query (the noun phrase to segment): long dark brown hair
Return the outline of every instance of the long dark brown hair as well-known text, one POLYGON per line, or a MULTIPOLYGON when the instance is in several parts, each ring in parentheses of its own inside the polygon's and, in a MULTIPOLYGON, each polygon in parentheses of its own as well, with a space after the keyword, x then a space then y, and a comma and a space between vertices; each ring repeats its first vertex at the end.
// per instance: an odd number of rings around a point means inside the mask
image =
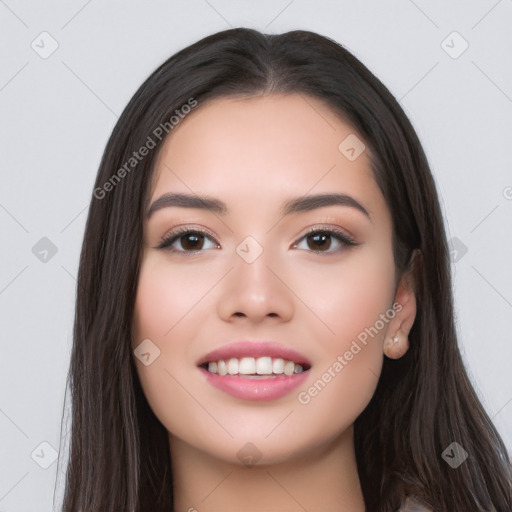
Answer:
POLYGON ((395 361, 385 357, 382 372, 374 397, 353 425, 358 471, 367 511, 394 512, 406 495, 414 495, 435 511, 508 512, 512 511, 511 464, 505 445, 477 397, 463 365, 455 331, 449 251, 435 184, 425 154, 410 122, 392 94, 357 58, 335 41, 308 31, 298 30, 272 36, 251 29, 239 28, 215 33, 176 53, 153 72, 136 92, 119 119, 106 146, 92 194, 79 265, 73 343, 68 380, 72 401, 72 418, 63 512, 152 512, 173 510, 173 485, 168 434, 148 405, 138 378, 131 348, 131 330, 142 250, 143 226, 155 161, 163 140, 155 136, 155 128, 164 125, 193 98, 199 108, 207 101, 220 97, 294 93, 321 100, 362 136, 371 159, 374 176, 392 214, 394 255, 397 275, 405 271, 414 248, 421 251, 414 267, 417 283, 417 315, 409 336, 410 348, 404 357, 395 361), (457 469, 448 464, 442 453, 456 441, 469 456, 457 469), (134 165, 132 154, 148 143, 149 136, 157 146, 134 165))

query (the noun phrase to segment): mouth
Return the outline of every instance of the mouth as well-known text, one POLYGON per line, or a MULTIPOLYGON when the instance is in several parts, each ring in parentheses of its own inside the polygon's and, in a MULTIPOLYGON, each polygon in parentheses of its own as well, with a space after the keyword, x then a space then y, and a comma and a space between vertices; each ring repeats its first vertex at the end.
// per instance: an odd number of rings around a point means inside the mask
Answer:
POLYGON ((264 401, 275 400, 285 396, 307 380, 310 374, 311 362, 296 350, 275 341, 240 341, 226 345, 214 350, 195 363, 203 375, 207 383, 220 391, 238 399, 254 401, 264 401))
POLYGON ((307 363, 300 363, 282 358, 267 356, 259 357, 246 357, 223 359, 205 362, 198 366, 210 373, 222 376, 237 376, 241 378, 252 379, 268 379, 297 374, 309 371, 311 365, 307 363))

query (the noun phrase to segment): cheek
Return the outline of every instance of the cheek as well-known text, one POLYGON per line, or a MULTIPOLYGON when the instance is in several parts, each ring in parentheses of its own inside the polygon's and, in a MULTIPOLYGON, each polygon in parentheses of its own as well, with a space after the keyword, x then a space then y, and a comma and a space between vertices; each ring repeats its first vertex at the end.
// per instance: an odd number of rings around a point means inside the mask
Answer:
POLYGON ((379 321, 381 315, 386 313, 393 303, 394 289, 394 263, 390 250, 355 252, 341 264, 304 266, 293 273, 299 277, 295 278, 295 288, 299 297, 304 297, 306 304, 314 315, 310 314, 308 322, 316 324, 316 338, 325 354, 332 356, 333 352, 348 350, 353 339, 377 322, 378 333, 373 336, 382 338, 385 334, 388 322, 379 321))
MULTIPOLYGON (((132 346, 135 351, 141 342, 145 343, 144 353, 149 353, 150 364, 145 364, 135 355, 135 362, 141 385, 147 400, 153 411, 162 423, 168 427, 172 425, 172 416, 168 415, 169 411, 174 408, 183 409, 182 399, 184 395, 179 384, 181 380, 180 374, 187 358, 188 342, 183 337, 191 327, 187 322, 187 312, 195 301, 190 296, 195 296, 193 280, 188 276, 178 273, 169 266, 163 266, 161 262, 146 258, 141 267, 138 284, 132 329, 132 346)), ((192 337, 193 333, 189 332, 187 336, 192 337)))
POLYGON ((307 384, 298 391, 297 400, 305 412, 303 416, 304 426, 310 423, 310 428, 314 429, 314 417, 321 417, 333 427, 332 434, 342 426, 348 427, 364 409, 375 392, 383 361, 382 343, 395 312, 392 308, 394 292, 394 265, 390 250, 375 253, 361 252, 360 257, 353 257, 337 269, 325 267, 326 275, 322 286, 311 287, 313 272, 302 274, 304 290, 308 289, 308 303, 322 321, 322 326, 315 317, 316 333, 319 359, 307 384))
POLYGON ((177 346, 172 346, 172 340, 176 337, 175 332, 180 330, 181 324, 188 321, 187 315, 197 313, 191 311, 194 305, 208 289, 208 284, 198 275, 197 270, 185 269, 183 265, 179 266, 170 265, 163 260, 155 258, 148 258, 142 265, 139 279, 134 313, 133 334, 133 340, 135 344, 146 338, 165 341, 165 348, 176 350, 177 346))
MULTIPOLYGON (((212 272, 207 265, 200 266, 191 264, 172 265, 163 255, 150 255, 143 260, 139 277, 132 330, 132 342, 134 350, 144 340, 151 340, 150 346, 160 354, 147 367, 135 356, 137 372, 144 394, 153 412, 168 431, 181 438, 189 439, 194 445, 201 443, 202 432, 190 426, 207 422, 211 418, 205 416, 205 410, 197 399, 204 390, 200 388, 201 382, 194 368, 198 352, 194 342, 205 338, 204 329, 212 315, 212 305, 208 303, 208 292, 218 280, 218 273, 212 272)), ((215 433, 216 424, 213 420, 208 425, 215 433)))

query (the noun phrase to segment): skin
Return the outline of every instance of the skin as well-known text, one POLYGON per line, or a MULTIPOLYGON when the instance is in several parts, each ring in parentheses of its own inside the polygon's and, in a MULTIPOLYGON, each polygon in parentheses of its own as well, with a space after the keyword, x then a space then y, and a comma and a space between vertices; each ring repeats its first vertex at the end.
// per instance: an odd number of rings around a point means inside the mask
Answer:
POLYGON ((365 510, 356 466, 352 424, 367 405, 375 391, 385 355, 394 359, 404 355, 409 346, 407 337, 416 316, 415 290, 410 275, 396 276, 392 250, 392 228, 390 211, 371 173, 368 149, 352 162, 337 147, 354 130, 318 100, 301 95, 272 95, 244 98, 223 98, 201 105, 175 128, 159 152, 149 203, 169 192, 214 196, 226 203, 232 212, 224 217, 207 210, 169 207, 158 210, 145 223, 144 250, 136 300, 133 330, 133 349, 148 337, 161 353, 148 367, 135 357, 139 378, 150 406, 169 433, 176 511, 319 511, 356 512, 365 510), (209 352, 235 340, 276 340, 303 353, 313 363, 305 383, 282 398, 264 403, 237 399, 211 386, 196 367, 197 360, 209 352), (299 403, 298 392, 308 390, 351 346, 357 336, 391 308, 395 301, 402 307, 363 347, 307 404, 299 403), (350 195, 365 207, 372 219, 352 207, 333 205, 280 218, 279 209, 284 201, 307 194, 334 192, 350 195), (213 233, 201 240, 194 255, 184 236, 173 244, 177 252, 155 248, 173 228, 184 225, 213 233), (331 237, 321 245, 305 233, 309 227, 342 229, 360 245, 351 248, 331 237), (247 263, 235 250, 249 234, 264 248, 255 262, 247 263), (256 465, 246 466, 236 454, 250 441, 261 456, 256 465))

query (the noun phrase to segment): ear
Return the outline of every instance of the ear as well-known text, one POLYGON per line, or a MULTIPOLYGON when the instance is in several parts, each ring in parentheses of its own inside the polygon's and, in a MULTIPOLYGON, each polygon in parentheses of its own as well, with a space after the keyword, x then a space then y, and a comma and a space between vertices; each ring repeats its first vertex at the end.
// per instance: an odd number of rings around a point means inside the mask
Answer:
POLYGON ((410 263, 400 278, 396 291, 393 305, 396 315, 389 323, 386 335, 383 344, 383 351, 386 356, 392 359, 397 359, 401 357, 406 353, 410 346, 408 336, 415 320, 417 311, 416 296, 417 285, 416 280, 416 270, 421 250, 415 249, 411 257, 410 263))

